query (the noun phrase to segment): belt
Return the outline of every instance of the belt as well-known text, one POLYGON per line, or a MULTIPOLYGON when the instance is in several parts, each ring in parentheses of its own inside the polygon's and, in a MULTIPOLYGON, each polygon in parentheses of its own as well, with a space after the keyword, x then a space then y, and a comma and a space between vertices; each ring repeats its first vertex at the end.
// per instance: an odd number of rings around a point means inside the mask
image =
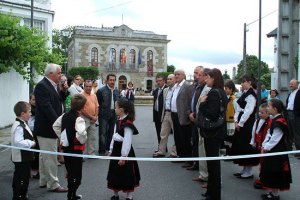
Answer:
POLYGON ((169 109, 165 109, 166 112, 171 112, 171 110, 169 109))

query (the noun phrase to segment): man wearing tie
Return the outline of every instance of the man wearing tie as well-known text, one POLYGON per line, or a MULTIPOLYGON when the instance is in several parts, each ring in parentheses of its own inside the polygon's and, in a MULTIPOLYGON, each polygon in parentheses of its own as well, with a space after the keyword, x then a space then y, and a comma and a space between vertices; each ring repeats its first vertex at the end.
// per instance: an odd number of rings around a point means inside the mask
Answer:
MULTIPOLYGON (((297 80, 293 79, 290 82, 291 93, 288 96, 286 102, 286 106, 288 113, 289 134, 288 145, 288 150, 291 151, 292 149, 293 142, 295 142, 295 146, 297 150, 300 150, 300 92, 298 88, 298 84, 297 80)), ((295 154, 295 157, 299 157, 300 159, 300 154, 295 154)))
POLYGON ((158 143, 159 146, 160 140, 160 135, 162 120, 163 102, 163 89, 167 87, 165 84, 165 80, 164 80, 163 76, 159 75, 156 78, 157 87, 153 92, 153 120, 155 124, 156 131, 158 143))

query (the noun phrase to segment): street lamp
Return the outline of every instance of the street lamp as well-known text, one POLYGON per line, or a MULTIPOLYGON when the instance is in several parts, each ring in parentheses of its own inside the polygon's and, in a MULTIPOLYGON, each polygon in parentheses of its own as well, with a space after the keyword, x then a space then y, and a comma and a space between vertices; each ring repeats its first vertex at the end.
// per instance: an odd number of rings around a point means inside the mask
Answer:
POLYGON ((69 32, 70 34, 69 30, 64 29, 60 32, 62 32, 63 38, 64 47, 66 60, 64 63, 64 70, 66 76, 67 74, 67 66, 68 58, 67 45, 67 41, 66 41, 69 36, 69 32))

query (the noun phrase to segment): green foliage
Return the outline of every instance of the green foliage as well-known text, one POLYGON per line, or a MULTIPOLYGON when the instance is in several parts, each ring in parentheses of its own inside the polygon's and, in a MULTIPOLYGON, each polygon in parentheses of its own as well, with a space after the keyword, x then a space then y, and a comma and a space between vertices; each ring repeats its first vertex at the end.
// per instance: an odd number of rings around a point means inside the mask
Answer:
POLYGON ((172 73, 173 72, 161 72, 156 74, 158 75, 156 76, 163 76, 164 80, 167 80, 168 75, 172 73))
MULTIPOLYGON (((258 68, 259 62, 258 58, 254 55, 246 55, 247 70, 247 74, 252 75, 258 80, 258 68)), ((267 85, 265 86, 268 88, 270 88, 271 77, 269 67, 268 69, 268 64, 262 61, 261 62, 261 84, 267 85)), ((238 65, 238 69, 236 77, 237 83, 240 83, 239 79, 244 75, 243 62, 243 60, 242 59, 238 65)))
POLYGON ((69 68, 68 75, 69 75, 73 77, 77 75, 79 75, 85 80, 93 80, 97 79, 97 76, 99 73, 98 69, 94 67, 74 67, 70 69, 69 68))
POLYGON ((68 45, 71 41, 71 36, 73 32, 74 27, 70 26, 68 26, 62 30, 54 29, 52 31, 52 52, 58 55, 63 59, 61 63, 58 63, 62 65, 67 61, 67 53, 68 45), (63 30, 66 30, 64 31, 68 32, 68 36, 64 36, 63 34, 63 30))
POLYGON ((173 65, 168 65, 167 68, 167 72, 169 72, 174 73, 175 69, 175 66, 173 65))
POLYGON ((230 77, 227 73, 227 71, 224 71, 226 72, 222 75, 224 80, 229 80, 230 78, 230 77))
POLYGON ((295 78, 296 78, 297 81, 299 77, 298 76, 299 67, 298 62, 298 54, 294 59, 294 66, 296 74, 295 78))
POLYGON ((14 69, 28 81, 33 84, 32 79, 34 75, 30 73, 29 66, 29 62, 37 74, 42 74, 47 62, 51 60, 54 61, 54 59, 60 59, 54 54, 53 56, 50 52, 46 47, 46 45, 48 38, 35 28, 32 29, 28 27, 19 25, 20 19, 9 14, 0 13, 0 73, 6 73, 14 69))

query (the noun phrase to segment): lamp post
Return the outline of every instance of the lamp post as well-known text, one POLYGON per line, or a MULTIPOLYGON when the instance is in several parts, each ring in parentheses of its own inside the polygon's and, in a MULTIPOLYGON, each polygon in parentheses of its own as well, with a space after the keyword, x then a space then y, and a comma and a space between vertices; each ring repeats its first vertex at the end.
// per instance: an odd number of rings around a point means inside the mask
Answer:
POLYGON ((63 37, 63 41, 65 53, 66 61, 64 63, 64 70, 66 76, 67 74, 67 70, 68 66, 67 68, 68 59, 67 44, 67 39, 69 35, 69 31, 65 29, 63 29, 62 32, 63 37))

